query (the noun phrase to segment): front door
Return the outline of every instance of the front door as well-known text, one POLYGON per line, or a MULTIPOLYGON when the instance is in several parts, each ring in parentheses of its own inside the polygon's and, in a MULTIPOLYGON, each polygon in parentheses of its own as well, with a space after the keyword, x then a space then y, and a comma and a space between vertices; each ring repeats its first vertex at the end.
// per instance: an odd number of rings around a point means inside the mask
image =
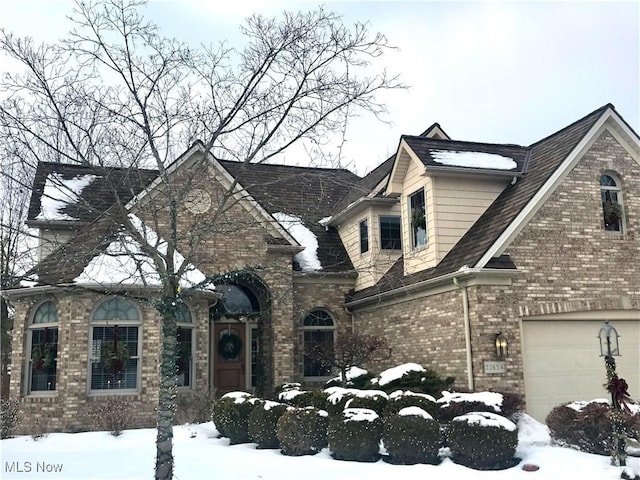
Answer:
POLYGON ((212 344, 214 355, 214 376, 213 383, 218 396, 231 391, 242 391, 246 390, 246 326, 244 323, 214 323, 214 331, 212 340, 212 344))

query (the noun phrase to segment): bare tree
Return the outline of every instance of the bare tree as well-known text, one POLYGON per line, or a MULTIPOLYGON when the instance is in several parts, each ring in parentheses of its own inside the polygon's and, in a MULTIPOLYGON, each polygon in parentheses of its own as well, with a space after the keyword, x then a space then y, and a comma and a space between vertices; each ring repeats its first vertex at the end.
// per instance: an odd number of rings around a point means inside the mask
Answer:
MULTIPOLYGON (((179 284, 203 238, 203 226, 195 223, 178 227, 178 207, 199 169, 192 169, 191 177, 175 184, 168 165, 197 138, 217 158, 250 163, 270 161, 296 144, 319 156, 328 153, 327 139, 342 131, 350 117, 366 111, 378 117, 385 109, 375 98, 377 92, 402 86, 397 79, 383 73, 368 74, 369 63, 390 47, 382 34, 370 34, 365 24, 344 25, 339 15, 320 9, 307 13, 284 13, 280 19, 268 19, 258 15, 248 18, 241 29, 247 43, 237 50, 223 43, 195 48, 162 35, 160 29, 141 16, 141 0, 108 0, 95 2, 78 2, 72 15, 73 31, 58 44, 39 45, 2 30, 0 49, 25 67, 22 74, 4 76, 1 87, 5 97, 0 110, 0 120, 16 141, 33 149, 27 163, 42 159, 102 167, 147 168, 157 169, 159 193, 152 206, 145 204, 145 224, 163 234, 164 242, 139 227, 116 188, 111 193, 115 206, 101 216, 118 224, 139 245, 161 279, 161 294, 155 305, 162 317, 162 344, 157 431, 156 479, 170 479, 173 475, 172 439, 175 399, 176 304, 182 294, 179 284), (175 262, 177 247, 185 257, 185 262, 175 262)), ((223 196, 205 229, 219 229, 229 202, 234 199, 232 186, 223 196)))

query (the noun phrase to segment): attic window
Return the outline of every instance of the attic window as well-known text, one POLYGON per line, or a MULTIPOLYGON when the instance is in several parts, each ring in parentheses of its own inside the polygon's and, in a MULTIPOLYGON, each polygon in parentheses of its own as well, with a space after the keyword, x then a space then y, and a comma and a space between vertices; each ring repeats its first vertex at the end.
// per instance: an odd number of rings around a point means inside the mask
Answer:
POLYGON ((421 189, 410 195, 408 200, 409 206, 409 217, 412 248, 417 248, 426 245, 427 236, 426 233, 426 221, 425 202, 424 189, 421 189))
POLYGON ((623 232, 623 210, 622 205, 621 190, 618 183, 613 175, 605 174, 600 177, 601 200, 603 211, 604 226, 606 231, 619 232, 623 232))
POLYGON ((359 223, 360 245, 360 249, 361 253, 365 253, 369 250, 368 221, 366 218, 359 223))
POLYGON ((400 217, 396 216, 380 216, 380 240, 382 249, 391 250, 397 250, 401 249, 401 228, 400 217))

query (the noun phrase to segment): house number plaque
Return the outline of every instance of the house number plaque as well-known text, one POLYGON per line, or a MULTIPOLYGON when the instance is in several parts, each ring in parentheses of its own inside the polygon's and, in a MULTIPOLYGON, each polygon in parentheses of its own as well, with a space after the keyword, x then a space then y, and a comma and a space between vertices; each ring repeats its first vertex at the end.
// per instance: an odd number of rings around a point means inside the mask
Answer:
POLYGON ((506 373, 506 366, 505 362, 501 361, 484 361, 484 374, 495 374, 506 373))

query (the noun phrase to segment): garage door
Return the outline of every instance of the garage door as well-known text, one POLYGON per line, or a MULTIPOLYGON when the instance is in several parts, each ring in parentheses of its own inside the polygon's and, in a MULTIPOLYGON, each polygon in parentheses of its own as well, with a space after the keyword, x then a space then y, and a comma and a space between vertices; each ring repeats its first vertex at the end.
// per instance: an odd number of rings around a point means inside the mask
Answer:
MULTIPOLYGON (((523 320, 523 353, 525 388, 528 413, 540 421, 544 421, 546 416, 553 407, 564 402, 576 400, 590 400, 596 398, 608 398, 608 394, 602 385, 606 382, 604 360, 600 355, 599 343, 597 337, 602 321, 581 320, 523 320)), ((616 357, 618 375, 629 383, 629 392, 634 399, 640 399, 640 321, 628 320, 611 321, 621 337, 619 338, 621 357, 616 357)))

